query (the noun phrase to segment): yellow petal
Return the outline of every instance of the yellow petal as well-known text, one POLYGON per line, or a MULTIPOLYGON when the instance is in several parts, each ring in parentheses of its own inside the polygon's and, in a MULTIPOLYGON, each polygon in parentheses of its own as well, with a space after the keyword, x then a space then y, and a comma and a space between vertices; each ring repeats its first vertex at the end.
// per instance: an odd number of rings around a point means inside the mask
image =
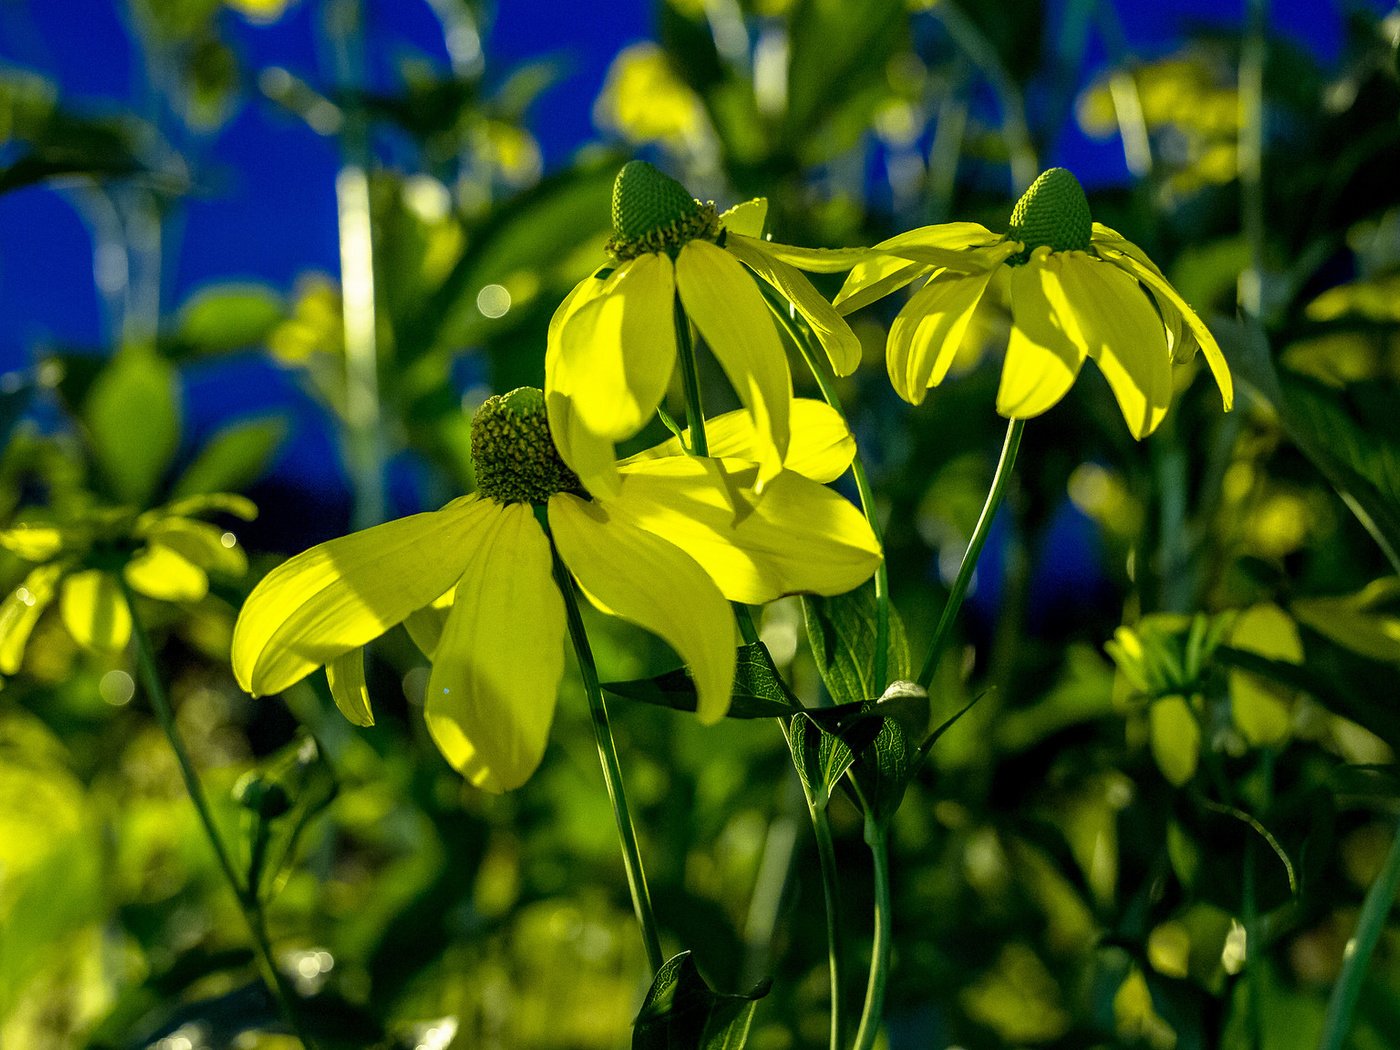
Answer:
MULTIPOLYGON (((615 462, 615 444, 611 439, 597 435, 584 426, 577 413, 575 402, 557 391, 550 391, 545 395, 551 435, 561 458, 579 478, 588 492, 603 494, 615 494, 619 483, 615 462)), ((561 374, 562 370, 556 370, 556 375, 561 374)))
POLYGON ((873 574, 881 558, 880 549, 863 515, 841 495, 794 472, 785 471, 771 482, 763 497, 736 516, 735 502, 742 502, 753 481, 755 468, 741 460, 716 460, 691 457, 637 461, 624 471, 620 496, 603 502, 610 512, 675 544, 701 564, 728 599, 757 605, 793 593, 839 594, 855 588, 873 574))
POLYGON ((425 703, 425 719, 430 733, 445 758, 474 785, 494 793, 518 787, 536 770, 544 752, 564 666, 565 608, 552 576, 552 557, 547 539, 529 506, 513 504, 501 507, 471 545, 433 661, 425 703))
POLYGON ((862 248, 818 249, 806 248, 769 241, 765 243, 765 249, 770 256, 801 270, 822 273, 834 273, 846 271, 869 256, 870 249, 862 248))
POLYGON ((935 272, 926 285, 911 297, 892 324, 887 343, 887 365, 892 384, 900 397, 912 404, 921 404, 928 388, 941 382, 956 357, 970 322, 995 270, 968 276, 945 271, 935 272))
POLYGON ((354 725, 368 727, 374 724, 365 677, 363 648, 354 648, 329 661, 326 666, 327 678, 331 693, 338 709, 354 725))
POLYGON ((725 244, 729 251, 787 299, 808 324, 825 351, 837 376, 844 376, 853 373, 861 361, 861 345, 859 339, 827 300, 821 296, 801 272, 768 253, 766 242, 731 234, 725 244))
POLYGON ((1233 385, 1228 366, 1217 342, 1199 317, 1174 288, 1149 261, 1146 265, 1130 254, 1112 247, 1098 246, 1100 256, 1140 281, 1179 312, 1205 356, 1208 365, 1220 391, 1225 410, 1229 411, 1233 405, 1233 385))
POLYGON ((0 531, 0 545, 26 561, 45 561, 59 554, 70 540, 73 531, 46 524, 19 523, 9 528, 0 531))
POLYGON ((404 619, 411 611, 431 603, 458 580, 482 527, 497 516, 501 506, 492 500, 471 498, 453 503, 436 512, 413 515, 319 545, 277 567, 259 583, 243 607, 234 630, 231 662, 239 684, 254 696, 282 691, 317 667, 354 648, 358 648, 404 619))
POLYGON ((893 256, 875 255, 853 266, 832 304, 843 315, 850 314, 902 288, 931 269, 928 265, 893 256))
POLYGON ((609 612, 661 636, 690 668, 698 693, 697 712, 702 722, 712 723, 724 717, 730 703, 735 663, 734 625, 731 610, 703 568, 680 547, 612 515, 606 507, 562 493, 549 500, 549 521, 561 558, 587 594, 609 612))
MULTIPOLYGON (((1229 689, 1233 719, 1246 739, 1255 746, 1274 746, 1286 741, 1291 731, 1294 691, 1262 677, 1232 667, 1229 673, 1229 689)), ((1274 603, 1259 603, 1243 611, 1231 627, 1228 643, 1234 648, 1254 653, 1267 659, 1296 664, 1303 663, 1303 648, 1296 621, 1274 603)))
POLYGON ((757 198, 735 205, 721 214, 719 220, 724 229, 730 233, 750 237, 761 237, 767 217, 768 203, 767 198, 757 198))
POLYGON ((412 612, 404 619, 403 624, 415 646, 431 661, 439 644, 451 607, 454 591, 450 590, 429 605, 412 612))
POLYGON ((759 488, 780 471, 789 443, 789 416, 792 393, 790 373, 784 351, 765 302, 748 271, 728 253, 704 241, 693 240, 682 249, 676 265, 676 280, 684 308, 723 368, 740 399, 752 414, 758 440, 759 488))
POLYGON ((159 544, 151 544, 129 561, 124 570, 125 579, 133 589, 149 597, 159 600, 177 602, 193 602, 203 598, 208 591, 208 578, 203 570, 172 549, 159 544))
POLYGON ((194 565, 213 573, 235 578, 241 577, 247 570, 247 557, 232 534, 219 527, 206 522, 176 517, 162 517, 138 528, 138 533, 153 543, 172 549, 194 565))
MULTIPOLYGON (((856 447, 854 439, 839 412, 823 402, 807 398, 795 398, 791 407, 791 439, 784 468, 820 482, 830 482, 843 475, 854 458, 856 447)), ((747 411, 737 410, 706 420, 706 435, 709 455, 714 458, 733 458, 756 461, 758 445, 751 416, 747 411)), ((685 455, 691 429, 685 428, 682 432, 685 443, 675 436, 662 443, 619 462, 617 467, 624 470, 628 465, 646 460, 685 455)))
POLYGON ((60 593, 60 612, 65 626, 79 646, 104 652, 114 652, 124 648, 131 636, 131 611, 117 581, 102 570, 90 569, 68 576, 63 582, 60 593))
POLYGON ((1012 268, 1009 282, 1013 321, 997 397, 997 411, 1006 417, 1024 419, 1038 415, 1057 403, 1070 389, 1086 356, 1085 341, 1059 281, 1059 261, 1045 248, 1039 248, 1026 264, 1012 268))
POLYGON ((1001 236, 974 222, 952 222, 921 227, 902 233, 877 243, 870 251, 875 252, 899 251, 909 248, 934 248, 954 252, 1006 243, 1001 236))
POLYGON ((1085 347, 1106 377, 1132 434, 1138 440, 1153 432, 1167 413, 1172 397, 1171 360, 1162 321, 1138 282, 1112 265, 1105 264, 1083 253, 1060 253, 1059 279, 1085 340, 1085 347))
POLYGON ((21 666, 26 645, 40 616, 53 599, 56 587, 67 565, 59 562, 53 562, 33 568, 20 585, 6 595, 0 605, 0 674, 16 674, 21 666))
POLYGON ((1181 787, 1193 777, 1198 766, 1201 742, 1200 725, 1185 699, 1179 696, 1169 696, 1153 701, 1149 709, 1149 720, 1152 753, 1164 777, 1176 787, 1181 787))
POLYGON ((567 377, 567 390, 558 376, 550 388, 568 396, 582 425, 596 435, 618 441, 631 436, 647 424, 664 394, 675 365, 674 272, 668 255, 647 253, 619 267, 589 301, 573 311, 558 329, 558 350, 550 365, 567 377))

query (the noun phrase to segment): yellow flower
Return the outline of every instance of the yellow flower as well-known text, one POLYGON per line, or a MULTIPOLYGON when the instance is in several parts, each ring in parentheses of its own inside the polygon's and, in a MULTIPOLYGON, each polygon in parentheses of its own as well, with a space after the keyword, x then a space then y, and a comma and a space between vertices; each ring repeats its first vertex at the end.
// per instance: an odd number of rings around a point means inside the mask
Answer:
MULTIPOLYGON (((834 435, 829 421, 813 427, 811 444, 796 457, 812 477, 785 470, 772 479, 767 496, 736 525, 733 500, 753 488, 759 468, 745 458, 707 459, 649 453, 618 464, 617 495, 590 497, 558 455, 548 433, 542 392, 525 387, 485 402, 473 422, 473 456, 480 492, 454 501, 436 512, 418 514, 319 545, 276 568, 253 590, 233 633, 233 668, 242 687, 256 695, 281 691, 324 664, 338 707, 356 724, 372 725, 361 647, 401 622, 432 662, 425 707, 428 730, 447 760, 475 785, 498 793, 522 784, 540 763, 564 666, 565 604, 559 588, 573 581, 603 611, 644 627, 664 639, 693 670, 701 720, 718 721, 728 709, 735 659, 734 626, 727 600, 757 603, 795 592, 842 593, 871 576, 881 556, 867 523, 852 505, 820 483, 844 472, 854 450, 848 435, 834 435)), ((754 446, 751 422, 743 413, 711 421, 718 447, 746 454, 754 446)))
POLYGON ((1011 327, 997 398, 997 410, 1006 418, 1025 419, 1047 411, 1069 391, 1086 357, 1093 359, 1106 377, 1132 434, 1139 439, 1151 433, 1165 416, 1172 396, 1171 365, 1188 360, 1201 348, 1229 411, 1234 400, 1230 372, 1218 345, 1198 316, 1139 248, 1108 227, 1092 222, 1083 190, 1070 172, 1056 167, 1043 173, 1015 206, 1008 234, 1000 236, 975 223, 953 223, 910 231, 875 246, 876 258, 856 264, 834 303, 846 314, 923 277, 929 278, 896 316, 887 342, 887 365, 895 391, 913 405, 945 377, 977 311, 1010 309, 1011 327))
POLYGON ((40 563, 0 603, 0 675, 19 671, 30 635, 45 609, 57 598, 62 622, 79 646, 103 653, 123 650, 131 637, 131 614, 118 577, 135 592, 157 600, 194 603, 208 592, 210 572, 237 578, 246 571, 246 558, 230 532, 191 516, 222 511, 251 521, 257 510, 246 498, 225 493, 186 498, 142 513, 123 508, 93 510, 61 525, 39 520, 18 523, 0 532, 0 545, 27 561, 40 563))
POLYGON ((791 303, 824 347, 838 375, 850 374, 860 361, 860 343, 847 324, 796 267, 827 271, 845 270, 865 254, 861 250, 807 250, 761 240, 767 201, 749 201, 717 216, 713 205, 699 203, 679 184, 643 161, 632 161, 618 173, 613 196, 614 236, 608 248, 616 263, 579 282, 555 313, 549 331, 545 388, 551 427, 563 458, 594 494, 616 492, 613 445, 640 432, 658 408, 677 366, 678 328, 693 322, 755 422, 759 489, 780 472, 790 441, 791 375, 765 289, 781 304, 791 303))

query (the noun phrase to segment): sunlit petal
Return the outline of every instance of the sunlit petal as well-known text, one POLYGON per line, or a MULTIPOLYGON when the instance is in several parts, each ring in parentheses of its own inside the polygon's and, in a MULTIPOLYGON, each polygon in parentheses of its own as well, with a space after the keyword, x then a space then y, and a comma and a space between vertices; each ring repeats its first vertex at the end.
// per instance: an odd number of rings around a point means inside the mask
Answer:
POLYGON ((587 594, 609 612, 653 632, 666 641, 691 670, 698 693, 697 713, 702 721, 713 722, 723 717, 729 706, 735 663, 734 623, 729 606, 702 567, 680 547, 614 516, 606 507, 562 493, 549 500, 549 520, 561 557, 587 594))
POLYGON ((1081 253, 1063 253, 1059 279, 1084 335, 1089 356, 1094 359, 1108 381, 1131 432, 1139 440, 1152 432, 1166 415, 1172 396, 1171 362, 1163 323, 1139 283, 1121 270, 1081 253))
POLYGON ((60 553, 71 540, 73 532, 55 525, 23 522, 0 531, 0 546, 28 561, 41 561, 50 559, 60 553))
POLYGON ((767 217, 768 203, 767 198, 757 198, 738 204, 720 214, 719 220, 724 229, 731 234, 737 234, 748 237, 761 237, 767 217))
POLYGON ((431 735, 446 759, 476 786, 497 793, 522 785, 538 766, 544 752, 564 666, 565 607, 552 576, 552 557, 546 536, 528 505, 512 504, 500 508, 473 541, 433 661, 425 703, 425 719, 431 735))
POLYGON ((58 581, 69 566, 60 562, 53 562, 37 567, 30 571, 19 586, 8 593, 0 603, 0 674, 15 674, 21 666, 26 645, 41 615, 54 598, 58 581))
POLYGON ((801 270, 819 273, 833 273, 844 272, 867 257, 870 250, 865 248, 807 248, 770 241, 765 243, 765 248, 769 255, 801 270))
POLYGON ((619 484, 615 462, 615 443, 610 439, 597 435, 584 426, 577 413, 575 400, 556 391, 545 394, 551 435, 562 460, 578 476, 587 491, 599 494, 614 494, 619 484))
POLYGON ((766 242, 732 235, 726 242, 727 249, 789 301, 810 327, 812 332, 825 351, 837 375, 844 376, 853 373, 861 361, 861 345, 859 339, 829 302, 821 296, 802 273, 766 252, 766 242))
POLYGON ((921 403, 928 388, 941 382, 956 357, 971 320, 995 270, 979 274, 964 276, 944 271, 936 273, 923 288, 913 295, 892 324, 887 343, 887 365, 893 386, 900 397, 912 404, 921 403))
POLYGON ((1058 260, 1045 248, 1037 249, 1026 264, 1012 268, 1009 282, 1013 321, 997 397, 997 409, 1004 417, 1025 419, 1040 414, 1058 402, 1069 391, 1087 354, 1086 343, 1060 281, 1058 260))
MULTIPOLYGON (((795 398, 791 407, 791 438, 785 468, 820 482, 830 482, 841 476, 854 458, 856 447, 854 439, 839 412, 823 402, 807 398, 795 398)), ((716 458, 733 458, 756 461, 758 445, 751 416, 747 411, 739 410, 706 420, 706 435, 709 455, 716 458)), ((688 454, 681 438, 673 437, 662 443, 619 462, 618 468, 624 470, 630 464, 646 460, 688 454)), ((690 428, 685 428, 682 433, 686 443, 690 441, 690 428)))
POLYGON ((77 643, 82 647, 104 652, 115 652, 125 647, 131 636, 131 610, 117 580, 101 570, 89 569, 66 577, 61 584, 59 607, 64 625, 77 643))
POLYGON ((192 602, 201 599, 208 591, 208 578, 205 571, 174 550, 160 544, 151 544, 128 562, 124 570, 124 575, 129 585, 136 591, 154 599, 176 602, 192 602))
POLYGON ((929 272, 930 266, 895 256, 873 255, 868 259, 856 264, 851 270, 833 302, 834 307, 843 315, 852 313, 906 286, 921 275, 929 272))
POLYGON ((449 590, 432 603, 410 613, 403 621, 403 625, 415 645, 430 661, 433 657, 441 638, 451 606, 454 590, 449 590))
POLYGON ((326 670, 329 687, 336 706, 351 723, 363 727, 373 726, 374 722, 365 677, 363 648, 354 648, 327 662, 326 670))
MULTIPOLYGON (((619 441, 636 433, 649 421, 664 394, 675 364, 674 273, 669 256, 649 252, 618 268, 604 283, 602 291, 576 310, 558 327, 557 354, 548 364, 567 375, 567 393, 583 426, 597 436, 619 441)), ((551 390, 560 390, 558 379, 547 387, 551 390)))
POLYGON ((754 467, 740 460, 673 458, 638 462, 625 469, 620 496, 605 503, 609 511, 677 545, 701 564, 728 599, 757 605, 793 593, 837 594, 853 589, 872 575, 882 555, 867 522, 854 506, 836 492, 788 470, 772 481, 761 499, 735 510, 736 500, 742 500, 754 477, 754 467))
POLYGON ((789 443, 789 416, 792 391, 789 367, 773 320, 751 274, 728 253, 702 240, 690 241, 678 256, 676 277, 682 303, 752 416, 759 441, 760 487, 780 471, 789 443))
POLYGON ((137 531, 150 542, 173 550, 194 565, 206 571, 234 578, 241 577, 247 570, 247 556, 230 534, 220 527, 207 522, 177 517, 161 517, 137 531))
POLYGON ((360 647, 404 619, 413 610, 429 604, 456 583, 470 558, 480 530, 500 512, 500 505, 491 500, 472 498, 451 504, 436 512, 413 515, 319 545, 277 567, 260 582, 244 605, 234 630, 231 662, 239 685, 254 695, 278 692, 350 649, 360 647))

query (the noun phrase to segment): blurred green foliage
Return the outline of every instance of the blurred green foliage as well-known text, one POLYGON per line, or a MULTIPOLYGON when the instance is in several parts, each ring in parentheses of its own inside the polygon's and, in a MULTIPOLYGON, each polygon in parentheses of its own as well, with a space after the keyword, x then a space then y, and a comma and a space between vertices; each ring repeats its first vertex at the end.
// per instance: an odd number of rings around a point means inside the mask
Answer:
MULTIPOLYGON (((1134 56, 1108 3, 841 3, 834 0, 660 0, 657 41, 622 52, 595 107, 602 137, 561 170, 542 176, 528 110, 549 69, 496 70, 490 51, 443 68, 405 57, 395 91, 370 95, 342 71, 247 70, 222 35, 228 18, 277 19, 277 0, 132 2, 134 31, 165 102, 159 118, 72 108, 55 85, 17 68, 0 77, 0 192, 53 183, 127 263, 120 286, 103 283, 108 346, 44 349, 26 386, 0 394, 0 505, 7 522, 77 516, 253 487, 274 459, 288 423, 274 415, 241 420, 192 449, 179 377, 191 364, 238 351, 268 354, 331 411, 357 484, 355 373, 348 363, 339 283, 308 273, 290 293, 232 279, 174 305, 159 298, 167 231, 200 175, 192 147, 242 105, 278 105, 343 145, 351 168, 363 127, 409 142, 416 165, 370 169, 379 460, 409 449, 429 463, 434 498, 470 489, 469 410, 490 391, 454 387, 454 365, 476 354, 493 391, 541 381, 545 326, 563 294, 601 260, 612 175, 638 149, 722 205, 766 195, 776 236, 801 245, 867 244, 925 222, 975 218, 997 229, 1070 120, 1123 145, 1132 181, 1090 193, 1095 217, 1140 242, 1212 324, 1246 393, 1231 416, 1187 370, 1167 424, 1142 446, 1126 437, 1105 384, 1088 374, 1059 408, 1028 426, 1011 503, 960 635, 933 684, 931 725, 972 705, 922 763, 905 763, 891 823, 895 951, 885 1046, 1235 1048, 1315 1046, 1361 903, 1394 839, 1400 718, 1391 689, 1400 659, 1400 310, 1400 110, 1394 14, 1347 6, 1344 48, 1329 67, 1273 33, 1200 26, 1170 56, 1134 56), (1262 124, 1241 119, 1241 87, 1262 83, 1262 124), (1261 143, 1260 182, 1241 158, 1261 143), (1091 35, 1109 62, 1089 68, 1091 35)), ((424 661, 398 631, 370 651, 376 727, 346 725, 319 679, 256 702, 239 693, 226 666, 232 616, 256 578, 288 551, 258 551, 253 572, 198 599, 142 606, 217 818, 268 903, 274 944, 322 1047, 574 1047, 624 1046, 647 985, 579 686, 567 683, 543 769, 525 788, 499 799, 468 791, 427 740, 421 719, 424 661)), ((24 1048, 289 1047, 237 915, 125 653, 83 650, 46 614, 0 696, 0 1043, 24 1048)), ((703 729, 682 712, 678 690, 612 708, 667 948, 691 952, 667 989, 723 1029, 741 1016, 756 1050, 825 1046, 827 990, 816 851, 783 735, 762 717, 703 729), (771 977, 765 998, 731 998, 771 977)), ((915 412, 892 397, 881 356, 891 308, 856 315, 868 359, 840 388, 881 495, 899 627, 890 659, 922 653, 989 483, 1001 425, 991 410, 996 372, 975 332, 950 381, 915 412)), ((806 706, 864 700, 868 670, 823 643, 860 597, 775 604, 759 624, 772 659, 806 706), (835 666, 850 690, 828 696, 818 672, 835 666)), ((872 893, 858 812, 825 775, 846 761, 829 748, 810 756, 829 803, 845 893, 848 999, 858 1002, 872 893)), ((1400 1027, 1400 931, 1390 924, 1363 984, 1350 1047, 1389 1047, 1400 1027)), ((594 616, 589 622, 605 678, 635 683, 674 667, 646 633, 594 616)), ((487 12, 470 0, 432 0, 445 32, 486 30, 487 12)), ((334 0, 324 4, 329 49, 374 48, 334 0)), ((15 594, 30 565, 15 549, 0 553, 0 579, 15 594)), ((870 728, 907 757, 907 730, 886 718, 870 728)), ((756 670, 754 701, 787 703, 756 670)), ((706 375, 708 404, 724 405, 722 383, 706 375)))

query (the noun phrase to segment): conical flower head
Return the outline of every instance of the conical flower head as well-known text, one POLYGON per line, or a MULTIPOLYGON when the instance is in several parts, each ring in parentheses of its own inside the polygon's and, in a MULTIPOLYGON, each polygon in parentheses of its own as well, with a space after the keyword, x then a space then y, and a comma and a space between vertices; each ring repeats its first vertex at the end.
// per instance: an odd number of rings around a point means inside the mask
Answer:
POLYGON ((635 160, 623 166, 615 179, 611 209, 613 233, 608 249, 619 260, 633 258, 646 252, 675 252, 688 241, 702 235, 712 239, 718 235, 719 228, 714 207, 698 201, 677 181, 645 161, 635 160))
POLYGON ((560 491, 585 495, 577 476, 560 459, 549 430, 543 392, 536 388, 523 386, 506 394, 489 397, 472 417, 471 454, 478 487, 481 493, 503 504, 522 502, 543 504, 560 491))
POLYGON ((1039 247, 1048 247, 1053 251, 1086 251, 1091 244, 1092 220, 1086 196, 1077 178, 1065 168, 1051 168, 1042 173, 1024 193, 1013 209, 1010 222, 1010 237, 1025 243, 1027 253, 1039 247))

